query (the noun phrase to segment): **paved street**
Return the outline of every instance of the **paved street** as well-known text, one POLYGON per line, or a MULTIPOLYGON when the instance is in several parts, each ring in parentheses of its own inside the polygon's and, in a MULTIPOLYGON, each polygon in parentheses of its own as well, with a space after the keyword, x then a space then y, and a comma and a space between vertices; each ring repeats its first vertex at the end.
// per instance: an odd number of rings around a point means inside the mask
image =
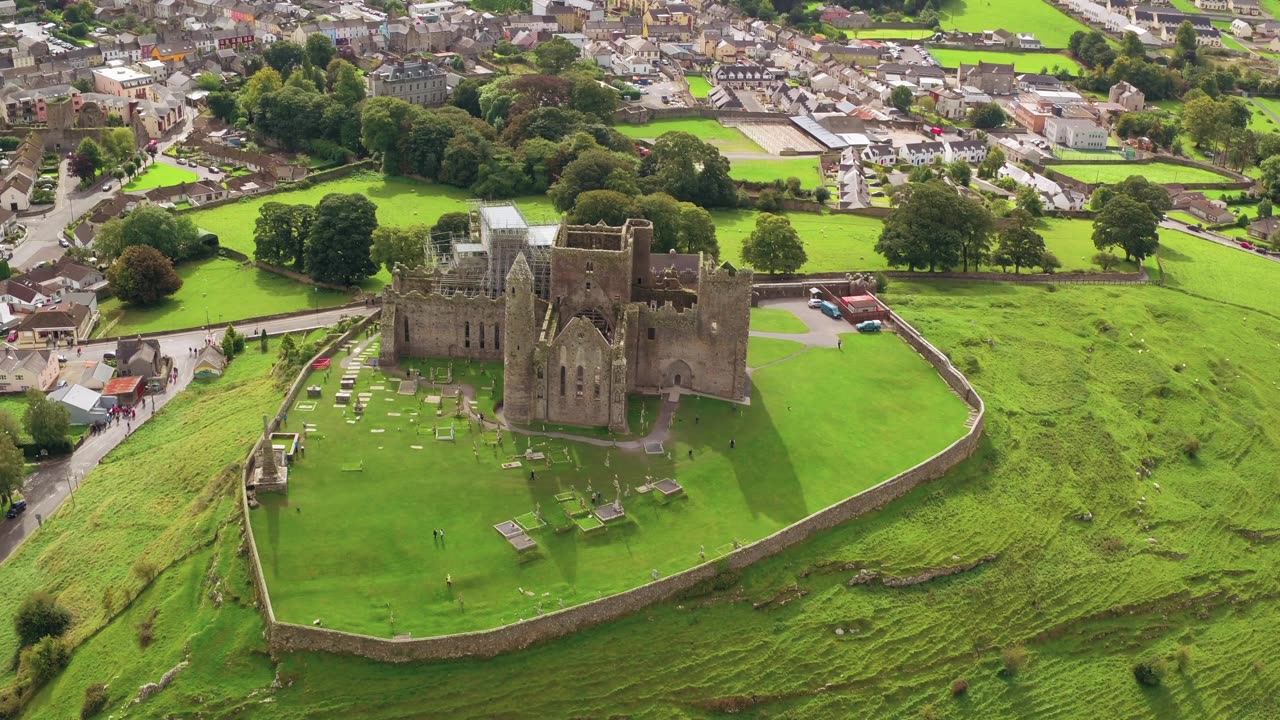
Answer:
MULTIPOLYGON (((122 422, 95 436, 89 436, 81 447, 68 459, 46 463, 41 469, 29 476, 22 492, 28 503, 28 510, 16 520, 0 520, 0 561, 7 557, 20 543, 38 527, 37 514, 47 519, 65 501, 71 488, 97 465, 108 452, 126 438, 126 425, 122 422)), ((163 336, 159 338, 163 353, 174 358, 179 372, 178 383, 170 385, 164 394, 146 397, 145 410, 140 404, 133 426, 139 426, 153 416, 152 403, 157 411, 191 382, 194 361, 187 349, 203 344, 205 336, 204 330, 163 336)), ((264 322, 256 325, 244 324, 241 329, 248 333, 263 329, 272 334, 332 325, 345 316, 371 314, 376 308, 358 307, 332 310, 264 322)), ((115 342, 99 342, 86 345, 83 359, 101 359, 104 353, 115 349, 115 342)), ((220 328, 214 338, 221 340, 220 328)))
POLYGON ((1239 252, 1243 252, 1275 262, 1280 263, 1280 255, 1265 255, 1241 248, 1238 243, 1229 238, 1207 230, 1194 230, 1187 224, 1171 218, 1160 222, 1161 227, 1178 230, 1193 236, 1231 248, 1239 252))

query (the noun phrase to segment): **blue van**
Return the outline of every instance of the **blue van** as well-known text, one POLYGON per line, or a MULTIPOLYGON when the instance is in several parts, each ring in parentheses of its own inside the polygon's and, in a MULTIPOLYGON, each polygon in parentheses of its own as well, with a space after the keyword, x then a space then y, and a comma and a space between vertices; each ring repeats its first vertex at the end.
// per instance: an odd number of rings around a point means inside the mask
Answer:
POLYGON ((823 313, 834 319, 841 319, 842 315, 838 307, 829 301, 821 301, 820 309, 823 313))

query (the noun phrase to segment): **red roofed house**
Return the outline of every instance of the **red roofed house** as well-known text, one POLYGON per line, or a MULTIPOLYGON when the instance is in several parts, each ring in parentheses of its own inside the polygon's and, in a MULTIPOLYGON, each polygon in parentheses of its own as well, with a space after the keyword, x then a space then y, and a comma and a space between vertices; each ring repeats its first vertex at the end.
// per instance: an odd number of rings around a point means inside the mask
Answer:
POLYGON ((115 377, 107 382, 102 391, 103 396, 116 398, 118 405, 124 407, 132 406, 142 399, 146 388, 145 378, 138 376, 115 377))

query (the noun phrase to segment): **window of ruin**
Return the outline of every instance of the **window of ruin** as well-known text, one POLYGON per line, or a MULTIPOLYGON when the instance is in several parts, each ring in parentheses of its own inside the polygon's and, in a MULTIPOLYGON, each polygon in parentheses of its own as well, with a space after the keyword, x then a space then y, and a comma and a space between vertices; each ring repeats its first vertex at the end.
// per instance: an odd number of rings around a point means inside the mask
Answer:
POLYGON ((585 284, 586 290, 588 290, 588 291, 592 289, 592 283, 588 280, 585 284))
POLYGON ((600 396, 600 385, 598 382, 594 384, 594 397, 598 399, 600 396))
POLYGON ((493 347, 496 351, 501 349, 500 344, 500 325, 494 323, 493 330, 493 347))
POLYGON ((656 328, 650 326, 647 331, 647 335, 649 340, 656 340, 656 328))
POLYGON ((561 366, 560 371, 560 394, 562 397, 565 395, 566 387, 566 370, 565 366, 561 366))
MULTIPOLYGON (((479 323, 479 347, 484 350, 485 344, 485 335, 483 323, 479 323)), ((714 333, 714 327, 713 330, 714 333)))
POLYGON ((409 332, 409 319, 407 315, 403 316, 403 321, 402 325, 403 329, 403 336, 404 342, 408 343, 410 341, 409 332))
POLYGON ((580 398, 583 396, 584 390, 584 370, 583 366, 578 366, 576 373, 576 396, 580 398))
POLYGON ((536 376, 538 380, 542 380, 544 377, 544 372, 542 367, 538 367, 536 370, 536 376))
POLYGON ((589 273, 594 272, 594 263, 591 261, 587 261, 585 265, 585 271, 589 273))
POLYGON ((464 337, 469 338, 471 334, 471 326, 469 321, 464 321, 464 337))
MULTIPOLYGON (((718 333, 718 322, 712 320, 711 325, 711 332, 714 334, 718 333)), ((483 346, 483 336, 482 338, 482 348, 483 346)))

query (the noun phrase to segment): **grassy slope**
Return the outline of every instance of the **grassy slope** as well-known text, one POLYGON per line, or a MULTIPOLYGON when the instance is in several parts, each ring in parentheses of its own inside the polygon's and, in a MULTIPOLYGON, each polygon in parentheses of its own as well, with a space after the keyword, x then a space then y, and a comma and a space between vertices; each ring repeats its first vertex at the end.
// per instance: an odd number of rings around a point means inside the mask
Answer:
POLYGON ((1064 163, 1051 166, 1054 170, 1089 183, 1114 183, 1119 182, 1134 174, 1140 174, 1155 183, 1203 183, 1228 182, 1230 178, 1206 169, 1174 165, 1157 162, 1138 166, 1126 164, 1090 165, 1064 163))
POLYGON ((790 340, 760 337, 749 338, 747 362, 748 367, 755 368, 780 360, 803 350, 805 345, 799 342, 790 340))
MULTIPOLYGON (((713 557, 715 548, 759 538, 934 454, 963 433, 964 406, 918 356, 893 335, 847 337, 843 352, 817 348, 754 374, 753 404, 744 408, 703 398, 683 402, 666 445, 674 459, 536 438, 533 446, 556 460, 550 467, 539 464, 532 482, 527 469, 503 470, 499 464, 527 446, 527 439, 472 451, 478 437, 460 421, 457 443, 437 442, 415 430, 435 420, 429 409, 386 390, 375 392, 363 419, 353 424, 328 401, 295 417, 317 425, 320 433, 309 435, 306 458, 291 470, 289 497, 268 496, 251 516, 278 618, 303 624, 320 617, 327 626, 386 636, 406 631, 418 636, 486 628, 534 614, 536 606, 574 605, 647 582, 652 568, 666 575, 697 564, 700 545, 713 557), (634 494, 625 502, 629 520, 596 538, 553 531, 570 523, 556 506, 555 494, 592 485, 613 499, 612 474, 626 487, 641 486, 646 476, 679 478, 688 497, 668 505, 634 494), (541 555, 521 562, 491 526, 534 510, 538 503, 550 527, 534 533, 541 555), (841 424, 812 424, 812 415, 834 417, 849 405, 882 420, 848 438, 841 424), (448 542, 441 547, 432 542, 430 528, 445 528, 448 542), (395 496, 395 504, 369 503, 371 495, 395 496), (343 472, 343 464, 362 461, 363 472, 343 472), (458 610, 455 593, 465 594, 465 613, 458 610), (860 459, 854 468, 844 464, 849 455, 860 459), (452 591, 444 585, 447 573, 454 577, 452 591)), ((341 374, 317 373, 310 382, 325 384, 327 398, 337 389, 341 374)), ((356 387, 361 391, 387 383, 366 369, 356 387)), ((446 402, 444 423, 452 413, 452 402, 446 402)))
POLYGON ((1077 20, 1063 13, 1048 3, 1041 0, 949 0, 942 5, 941 26, 948 31, 954 29, 973 32, 1002 28, 1015 32, 1034 33, 1047 48, 1066 48, 1071 34, 1077 30, 1088 32, 1089 28, 1077 20))
POLYGON ((689 87, 691 95, 696 98, 706 98, 712 90, 712 86, 705 77, 698 75, 686 75, 685 79, 689 87))
POLYGON ((260 269, 228 259, 212 259, 183 265, 177 269, 184 282, 183 287, 170 298, 149 307, 130 307, 113 298, 104 301, 100 308, 103 320, 95 334, 102 336, 155 331, 203 325, 207 321, 219 326, 236 319, 338 305, 351 299, 347 293, 318 289, 260 269))
POLYGON ((196 173, 158 162, 151 165, 140 175, 125 185, 124 190, 128 192, 138 192, 160 187, 173 186, 198 181, 199 177, 196 173))
POLYGON ((939 718, 1079 718, 1105 707, 1105 717, 1263 718, 1276 716, 1280 673, 1266 632, 1280 620, 1275 594, 1280 547, 1248 532, 1280 525, 1273 471, 1280 445, 1269 416, 1280 396, 1266 372, 1280 337, 1280 322, 1265 318, 1241 328, 1234 309, 1159 288, 1064 287, 1053 293, 1038 287, 897 284, 890 299, 969 372, 989 404, 989 440, 975 460, 879 513, 824 534, 745 573, 728 594, 665 604, 630 618, 507 657, 434 665, 382 665, 349 658, 302 653, 284 658, 279 674, 291 686, 272 692, 258 654, 260 622, 234 604, 213 615, 183 587, 161 584, 192 613, 146 653, 168 653, 161 662, 104 645, 128 645, 132 627, 124 619, 87 645, 33 717, 66 718, 79 706, 83 685, 111 672, 129 694, 178 655, 182 640, 207 649, 169 690, 147 703, 147 715, 195 711, 245 705, 248 687, 261 688, 246 716, 258 718, 404 718, 428 712, 437 717, 559 717, 712 718, 730 696, 755 696, 746 716, 920 718, 929 704, 939 718), (859 566, 906 574, 989 553, 1000 555, 989 567, 912 588, 843 587, 859 566), (1162 689, 1142 690, 1128 671, 1135 658, 1170 653, 1181 643, 1193 647, 1186 672, 1171 671, 1162 689), (1032 662, 1012 680, 996 677, 999 647, 1025 642, 1032 662), (772 598, 789 586, 808 593, 783 605, 754 611, 749 602, 772 598), (1205 440, 1199 460, 1188 460, 1179 450, 1189 432, 1205 440), (947 687, 955 677, 967 677, 972 689, 962 701, 949 699, 947 687), (1155 477, 1141 481, 1132 472, 1142 458, 1155 459, 1155 477), (111 658, 100 673, 84 671, 88 658, 111 658), (1092 511, 1090 524, 1071 518, 1092 511))
POLYGON ((1280 270, 1276 263, 1245 250, 1230 248, 1196 238, 1177 231, 1160 229, 1161 245, 1159 253, 1164 269, 1169 276, 1165 283, 1172 288, 1269 313, 1273 317, 1280 317, 1280 292, 1276 291, 1277 275, 1280 270))
POLYGON ((1015 67, 1015 71, 1021 73, 1040 73, 1043 68, 1052 71, 1056 68, 1076 74, 1081 73, 1081 66, 1075 61, 1065 55, 1042 53, 1028 53, 979 50, 962 50, 946 48, 931 48, 930 53, 944 68, 958 68, 960 64, 976 64, 979 60, 991 63, 1012 63, 1015 67))

